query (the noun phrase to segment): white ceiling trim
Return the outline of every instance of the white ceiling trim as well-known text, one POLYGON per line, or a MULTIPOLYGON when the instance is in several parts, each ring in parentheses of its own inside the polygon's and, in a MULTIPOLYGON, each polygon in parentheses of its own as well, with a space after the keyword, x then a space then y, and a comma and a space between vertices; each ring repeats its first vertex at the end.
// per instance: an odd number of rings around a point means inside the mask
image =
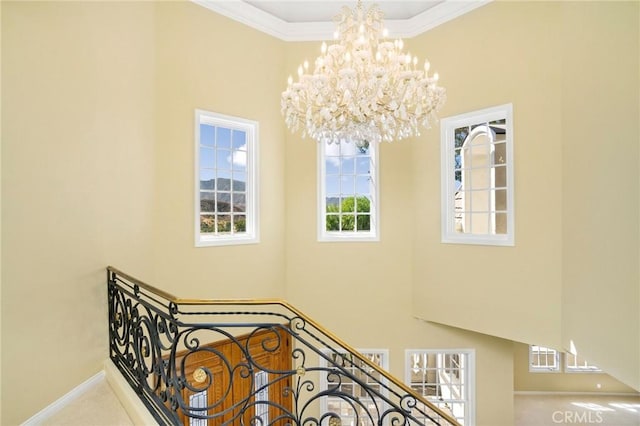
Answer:
MULTIPOLYGON (((195 3, 215 12, 254 28, 265 33, 285 41, 310 41, 331 40, 335 28, 334 22, 307 22, 301 23, 287 22, 241 0, 191 0, 195 3)), ((436 27, 491 2, 493 0, 476 0, 472 1, 446 1, 435 6, 418 15, 406 20, 384 20, 391 37, 411 38, 436 27)), ((338 7, 336 13, 340 12, 338 7)))

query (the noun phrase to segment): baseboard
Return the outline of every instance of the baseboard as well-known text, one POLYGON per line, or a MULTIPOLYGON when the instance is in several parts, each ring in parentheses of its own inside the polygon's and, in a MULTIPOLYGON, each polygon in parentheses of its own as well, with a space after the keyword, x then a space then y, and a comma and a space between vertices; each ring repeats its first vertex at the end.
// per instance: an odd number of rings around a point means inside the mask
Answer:
POLYGON ((101 371, 88 379, 54 402, 27 420, 21 425, 26 426, 34 426, 42 424, 44 422, 50 417, 61 410, 98 383, 105 378, 105 371, 101 371))
POLYGON ((132 421, 136 425, 155 425, 159 422, 155 420, 137 394, 133 390, 130 385, 110 359, 107 359, 104 363, 104 371, 108 382, 117 397, 132 421))
POLYGON ((640 397, 640 393, 626 392, 588 392, 558 391, 514 391, 514 395, 528 395, 533 396, 538 395, 542 396, 547 395, 560 395, 558 396, 564 395, 568 396, 572 395, 593 396, 621 396, 636 397, 640 397))

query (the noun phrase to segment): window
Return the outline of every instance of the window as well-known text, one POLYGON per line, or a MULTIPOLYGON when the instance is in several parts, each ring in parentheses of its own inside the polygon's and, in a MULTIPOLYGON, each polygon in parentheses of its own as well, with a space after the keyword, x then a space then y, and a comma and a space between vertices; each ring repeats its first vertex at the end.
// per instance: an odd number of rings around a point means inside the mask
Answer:
POLYGON ((461 425, 473 425, 475 420, 474 405, 474 387, 475 363, 473 350, 407 350, 405 368, 406 376, 405 381, 412 389, 454 417, 461 425))
MULTIPOLYGON (((564 371, 568 373, 579 372, 601 372, 602 370, 598 367, 589 363, 578 355, 570 352, 564 352, 561 358, 562 353, 550 348, 533 345, 529 345, 529 358, 530 362, 529 367, 529 372, 560 372, 562 360, 564 357, 564 371)), ((572 342, 571 350, 576 350, 572 342)))
POLYGON ((360 144, 356 143, 346 142, 338 144, 319 143, 319 204, 319 222, 318 240, 323 241, 378 241, 378 184, 377 145, 366 142, 360 144))
MULTIPOLYGON (((207 390, 190 395, 189 398, 189 406, 193 409, 189 412, 193 415, 206 417, 208 413, 206 409, 207 407, 207 390)), ((189 426, 207 426, 208 422, 207 418, 199 418, 189 417, 189 426)))
POLYGON ((196 109, 195 150, 196 178, 195 236, 196 246, 205 246, 231 244, 254 243, 259 241, 258 227, 256 182, 257 176, 257 139, 258 123, 248 120, 216 114, 196 109))
POLYGON ((442 243, 456 243, 498 245, 514 245, 513 158, 513 129, 512 106, 509 104, 448 118, 441 119, 441 163, 442 175, 441 179, 442 243))
POLYGON ((260 419, 259 425, 269 425, 269 391, 268 387, 269 385, 268 372, 264 371, 255 372, 255 384, 254 388, 255 396, 255 419, 260 419))
POLYGON ((545 347, 533 345, 530 345, 529 350, 529 372, 560 372, 560 353, 553 349, 545 347))
POLYGON ((574 372, 601 372, 602 370, 598 367, 594 365, 587 363, 589 362, 578 355, 567 352, 565 355, 565 371, 569 373, 574 372))
MULTIPOLYGON (((365 410, 370 413, 384 412, 384 400, 374 401, 365 389, 349 377, 341 376, 339 392, 347 397, 330 396, 321 399, 321 413, 334 413, 339 416, 343 425, 355 425, 356 417, 355 406, 360 410, 360 421, 357 426, 374 426, 378 423, 371 423, 369 416, 365 414, 365 410), (362 405, 353 405, 354 400, 359 401, 362 405)), ((338 364, 352 375, 356 377, 376 392, 387 395, 387 390, 380 386, 380 382, 387 383, 384 378, 370 367, 346 354, 343 356, 334 352, 327 352, 328 356, 332 357, 334 363, 338 364), (366 370, 368 374, 363 373, 361 369, 366 370)), ((363 350, 359 352, 372 362, 384 369, 388 369, 388 350, 363 350)), ((321 377, 322 389, 327 390, 331 385, 335 385, 337 377, 323 373, 321 377)), ((321 366, 327 367, 327 360, 321 357, 321 366)))

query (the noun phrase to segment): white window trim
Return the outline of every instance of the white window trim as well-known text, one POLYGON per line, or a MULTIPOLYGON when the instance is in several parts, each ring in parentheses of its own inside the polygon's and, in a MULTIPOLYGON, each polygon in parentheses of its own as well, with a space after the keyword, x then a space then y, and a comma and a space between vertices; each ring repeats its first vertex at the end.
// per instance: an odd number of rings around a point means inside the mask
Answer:
POLYGON ((373 143, 370 144, 370 155, 373 163, 372 170, 374 173, 374 189, 372 194, 373 208, 370 212, 370 224, 371 228, 369 232, 351 232, 347 231, 329 232, 326 231, 326 206, 325 181, 326 165, 324 159, 324 143, 319 142, 317 147, 318 169, 317 187, 318 201, 317 222, 318 226, 317 235, 318 242, 376 242, 380 241, 380 228, 379 230, 380 217, 379 186, 379 144, 373 143))
POLYGON ((475 349, 465 349, 405 349, 405 377, 404 381, 407 386, 411 387, 411 355, 414 353, 443 354, 457 354, 464 353, 467 357, 467 390, 468 392, 466 404, 467 409, 465 415, 465 426, 475 426, 476 410, 476 387, 475 383, 476 375, 475 349))
MULTIPOLYGON (((380 367, 387 372, 389 368, 389 353, 388 349, 355 349, 362 354, 378 354, 382 355, 382 364, 380 367)), ((326 374, 320 374, 320 389, 325 391, 328 387, 327 375, 326 374)), ((325 413, 328 412, 328 402, 327 398, 321 398, 320 405, 321 413, 325 413)), ((328 362, 324 357, 320 357, 320 367, 328 367, 328 362)), ((335 351, 324 348, 322 351, 324 355, 330 355, 335 351)), ((389 391, 385 388, 381 388, 381 393, 387 397, 389 391)), ((382 377, 382 383, 387 385, 387 379, 382 377)), ((340 352, 345 354, 346 352, 340 352)))
POLYGON ((446 243, 508 246, 515 246, 515 237, 514 217, 515 215, 513 166, 514 168, 513 143, 513 108, 511 103, 481 110, 441 119, 441 216, 441 242, 446 243), (483 235, 463 234, 455 231, 454 203, 455 185, 454 175, 455 153, 455 129, 484 122, 489 122, 506 118, 506 133, 507 155, 506 171, 507 187, 507 234, 483 235))
POLYGON ((195 191, 194 204, 195 218, 195 247, 201 247, 246 244, 260 243, 259 230, 259 191, 257 178, 258 174, 258 145, 259 125, 257 121, 196 109, 195 114, 195 177, 194 181, 195 191), (247 162, 246 171, 247 175, 246 190, 246 232, 242 234, 222 235, 203 235, 200 230, 200 126, 202 122, 218 127, 223 127, 246 132, 247 152, 247 162))
POLYGON ((529 372, 534 373, 561 373, 561 352, 556 350, 552 348, 545 347, 545 348, 555 350, 556 368, 544 367, 537 367, 533 366, 533 359, 534 355, 533 354, 532 347, 534 346, 543 347, 539 345, 529 345, 528 351, 529 353, 529 372))

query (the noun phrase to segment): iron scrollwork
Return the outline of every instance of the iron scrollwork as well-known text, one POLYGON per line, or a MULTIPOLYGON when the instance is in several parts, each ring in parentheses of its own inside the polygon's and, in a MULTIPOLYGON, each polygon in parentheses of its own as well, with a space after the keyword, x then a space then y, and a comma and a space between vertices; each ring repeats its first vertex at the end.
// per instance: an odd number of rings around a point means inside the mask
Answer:
POLYGON ((254 311, 237 312, 214 304, 199 306, 195 309, 172 300, 168 300, 108 268, 108 297, 110 358, 142 400, 159 424, 181 424, 311 426, 342 426, 345 413, 331 410, 327 400, 338 402, 356 425, 379 426, 442 424, 455 424, 402 387, 396 386, 376 372, 362 355, 349 351, 297 313, 262 306, 254 311), (285 360, 275 364, 265 361, 270 357, 283 352, 285 360), (194 403, 190 396, 204 394, 207 401, 194 403), (258 379, 261 373, 269 379, 258 379))

